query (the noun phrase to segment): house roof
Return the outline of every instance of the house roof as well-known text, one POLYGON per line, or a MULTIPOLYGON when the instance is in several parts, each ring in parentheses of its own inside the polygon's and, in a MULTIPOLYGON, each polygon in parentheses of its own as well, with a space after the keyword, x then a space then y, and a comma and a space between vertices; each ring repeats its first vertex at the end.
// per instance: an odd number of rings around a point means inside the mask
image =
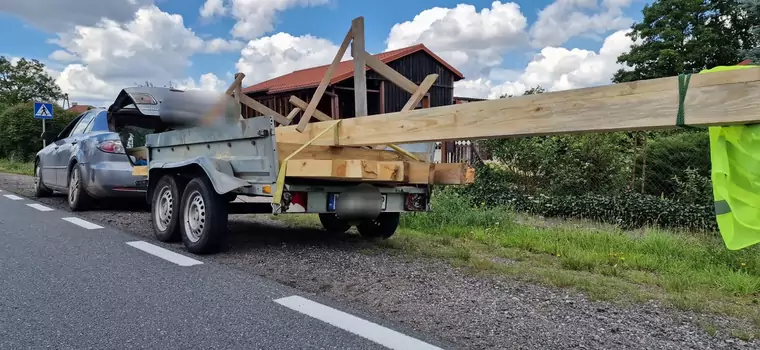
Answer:
POLYGON ((73 112, 77 114, 80 114, 90 109, 94 108, 93 106, 85 105, 74 105, 67 109, 67 111, 73 112))
MULTIPOLYGON (((325 65, 316 67, 300 70, 247 87, 243 89, 243 93, 252 93, 265 91, 269 93, 278 93, 308 88, 317 87, 330 65, 325 65)), ((461 73, 430 50, 423 43, 374 55, 385 64, 420 51, 424 51, 448 69, 452 71, 459 79, 465 79, 461 73)), ((353 77, 353 60, 340 62, 333 75, 330 84, 334 84, 349 78, 353 77)))

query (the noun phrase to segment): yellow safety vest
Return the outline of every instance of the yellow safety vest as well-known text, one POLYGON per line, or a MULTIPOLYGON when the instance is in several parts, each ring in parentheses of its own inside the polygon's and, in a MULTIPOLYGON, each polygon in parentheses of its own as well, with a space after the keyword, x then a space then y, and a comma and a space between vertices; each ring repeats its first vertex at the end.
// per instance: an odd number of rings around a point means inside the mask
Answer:
MULTIPOLYGON (((709 127, 711 164, 712 164, 711 176, 713 189, 715 211, 718 228, 727 248, 731 250, 739 250, 755 244, 760 243, 760 124, 745 125, 715 126, 709 127)), ((741 65, 743 66, 721 66, 701 71, 700 74, 718 71, 753 68, 757 66, 741 65)))

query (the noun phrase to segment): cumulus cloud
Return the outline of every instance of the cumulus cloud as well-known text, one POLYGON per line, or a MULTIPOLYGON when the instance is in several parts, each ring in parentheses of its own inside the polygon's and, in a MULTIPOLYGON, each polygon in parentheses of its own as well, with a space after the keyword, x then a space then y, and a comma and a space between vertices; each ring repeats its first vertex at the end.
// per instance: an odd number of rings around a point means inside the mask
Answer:
POLYGON ((559 47, 544 47, 525 68, 523 72, 517 79, 505 81, 500 83, 484 78, 462 81, 455 83, 455 95, 486 98, 497 98, 504 94, 520 95, 527 89, 539 85, 549 90, 554 91, 609 84, 614 73, 625 66, 616 63, 618 55, 628 51, 633 43, 627 35, 630 29, 617 31, 606 38, 598 52, 574 48, 570 49, 559 47))
POLYGON ((258 0, 206 0, 204 4, 199 11, 202 18, 208 18, 216 16, 228 15, 234 18, 236 22, 231 31, 232 35, 235 37, 247 40, 256 38, 260 36, 273 31, 277 14, 288 9, 299 7, 316 6, 328 4, 331 0, 268 0, 264 1, 258 0))
MULTIPOLYGON (((298 70, 331 63, 339 48, 337 45, 328 40, 308 35, 295 37, 287 33, 278 33, 273 35, 249 41, 245 48, 241 52, 241 56, 236 65, 237 71, 247 74, 244 83, 248 85, 266 80, 298 70)), ((350 54, 348 49, 343 59, 350 59, 350 54)))
POLYGON ((0 4, 0 11, 17 16, 34 26, 48 32, 57 32, 71 29, 74 25, 92 26, 100 22, 102 18, 108 18, 114 21, 121 22, 130 20, 137 9, 143 6, 153 4, 155 0, 72 0, 68 1, 54 0, 2 0, 0 4))
POLYGON ((453 8, 436 7, 422 11, 410 21, 396 24, 392 27, 387 40, 387 50, 423 43, 442 58, 462 71, 465 76, 487 75, 491 69, 502 65, 502 58, 508 49, 522 45, 527 41, 527 19, 522 13, 517 3, 494 1, 489 8, 477 9, 474 5, 460 4, 453 8))
POLYGON ((613 30, 618 30, 630 27, 633 22, 631 18, 624 16, 622 10, 630 5, 632 0, 557 0, 539 12, 537 21, 533 25, 530 30, 531 43, 533 47, 556 46, 563 44, 572 37, 582 35, 600 35, 613 30))
POLYGON ((148 81, 157 86, 167 86, 172 82, 180 81, 182 85, 193 88, 216 89, 220 82, 214 74, 201 76, 198 82, 186 77, 185 70, 192 65, 191 56, 198 53, 212 53, 239 50, 244 44, 235 40, 213 39, 205 41, 197 36, 191 29, 187 28, 181 15, 164 12, 154 5, 149 5, 138 9, 130 20, 122 23, 105 17, 92 26, 78 25, 73 29, 59 33, 56 39, 50 41, 62 47, 50 54, 50 59, 69 64, 61 69, 56 81, 73 99, 98 100, 112 101, 120 89, 148 81))
POLYGON ((212 73, 208 73, 201 75, 197 82, 191 78, 184 79, 174 86, 179 89, 190 90, 201 90, 219 92, 223 92, 228 87, 230 83, 223 80, 218 77, 212 73))

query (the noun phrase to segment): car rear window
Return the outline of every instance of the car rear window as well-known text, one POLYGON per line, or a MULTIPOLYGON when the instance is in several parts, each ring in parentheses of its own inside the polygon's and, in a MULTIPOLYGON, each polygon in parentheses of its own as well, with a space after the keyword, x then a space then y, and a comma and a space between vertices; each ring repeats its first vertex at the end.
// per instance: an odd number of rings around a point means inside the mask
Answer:
POLYGON ((107 113, 106 111, 102 111, 96 116, 92 122, 92 126, 90 131, 109 131, 108 123, 107 118, 107 113))

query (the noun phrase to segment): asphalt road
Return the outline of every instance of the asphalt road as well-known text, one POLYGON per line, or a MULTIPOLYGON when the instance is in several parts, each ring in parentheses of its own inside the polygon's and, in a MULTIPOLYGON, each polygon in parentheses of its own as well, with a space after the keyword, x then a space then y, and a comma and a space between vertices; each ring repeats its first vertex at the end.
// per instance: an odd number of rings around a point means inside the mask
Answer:
POLYGON ((155 348, 164 349, 216 348, 237 349, 365 349, 386 348, 433 349, 435 342, 385 322, 309 296, 300 296, 292 288, 193 256, 178 253, 138 239, 133 236, 75 217, 69 212, 57 210, 3 191, 0 195, 0 329, 0 349, 40 348, 101 349, 155 348))

